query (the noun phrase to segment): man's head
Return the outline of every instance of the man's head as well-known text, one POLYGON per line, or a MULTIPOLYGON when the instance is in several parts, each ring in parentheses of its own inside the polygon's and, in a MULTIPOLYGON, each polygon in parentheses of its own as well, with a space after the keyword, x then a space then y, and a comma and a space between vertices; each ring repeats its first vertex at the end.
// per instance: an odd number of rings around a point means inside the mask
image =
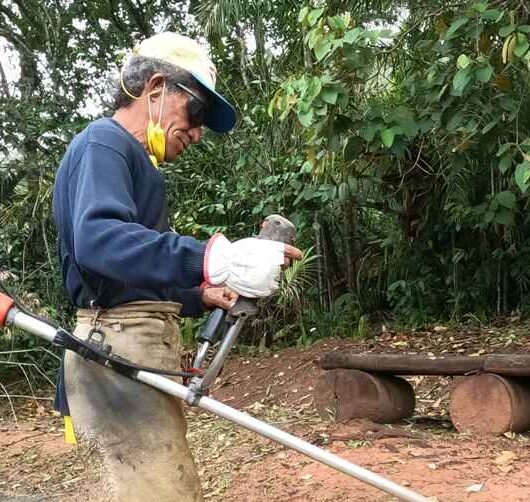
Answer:
POLYGON ((134 108, 137 125, 144 130, 152 119, 150 132, 146 132, 143 141, 151 151, 149 137, 154 131, 165 140, 165 160, 171 160, 185 149, 189 143, 199 142, 201 135, 201 126, 204 125, 218 132, 225 132, 231 129, 235 122, 235 112, 233 107, 215 91, 215 67, 202 47, 192 40, 174 33, 166 32, 149 38, 136 47, 122 69, 119 86, 114 96, 114 106, 116 110, 121 111, 134 108))

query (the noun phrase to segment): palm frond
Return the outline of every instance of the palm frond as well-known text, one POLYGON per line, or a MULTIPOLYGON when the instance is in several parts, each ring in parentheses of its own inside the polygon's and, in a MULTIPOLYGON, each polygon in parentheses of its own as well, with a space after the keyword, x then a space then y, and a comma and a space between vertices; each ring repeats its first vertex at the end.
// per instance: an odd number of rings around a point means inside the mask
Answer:
POLYGON ((316 270, 316 260, 319 255, 313 254, 314 248, 312 247, 305 251, 301 260, 293 262, 291 266, 283 273, 283 278, 280 284, 279 295, 279 303, 283 305, 300 305, 302 297, 309 287, 313 286, 316 270))
POLYGON ((238 20, 242 18, 243 10, 250 3, 239 0, 204 0, 199 3, 196 10, 197 19, 202 26, 207 35, 217 35, 221 36, 225 35, 228 28, 234 25, 238 20))

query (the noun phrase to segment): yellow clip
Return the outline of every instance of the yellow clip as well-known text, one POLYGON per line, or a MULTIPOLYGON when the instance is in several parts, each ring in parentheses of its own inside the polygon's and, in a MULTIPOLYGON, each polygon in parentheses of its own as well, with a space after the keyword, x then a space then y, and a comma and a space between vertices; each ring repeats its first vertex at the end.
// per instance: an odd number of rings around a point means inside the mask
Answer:
POLYGON ((65 441, 67 444, 76 445, 77 443, 74 427, 73 422, 71 416, 64 416, 65 436, 65 441))

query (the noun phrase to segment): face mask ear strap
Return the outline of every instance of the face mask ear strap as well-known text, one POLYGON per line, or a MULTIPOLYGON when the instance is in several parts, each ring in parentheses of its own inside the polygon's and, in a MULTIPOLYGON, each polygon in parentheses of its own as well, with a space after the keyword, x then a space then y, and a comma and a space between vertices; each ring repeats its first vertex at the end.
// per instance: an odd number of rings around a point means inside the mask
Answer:
MULTIPOLYGON (((162 111, 163 106, 165 91, 165 80, 164 80, 162 92, 161 96, 161 100, 159 110, 158 122, 157 122, 160 126, 162 111)), ((149 118, 152 122, 152 114, 150 98, 151 95, 157 92, 156 90, 152 90, 147 96, 148 108, 149 118)))
POLYGON ((137 100, 141 99, 141 96, 134 96, 125 86, 123 76, 125 68, 123 66, 120 72, 120 83, 121 87, 127 96, 135 100, 137 100))
POLYGON ((164 101, 165 89, 165 81, 164 79, 162 92, 160 105, 159 110, 158 124, 160 124, 161 120, 162 110, 164 101))
POLYGON ((152 120, 152 113, 151 108, 150 97, 148 94, 147 98, 148 108, 149 118, 151 122, 152 120))
MULTIPOLYGON (((122 89, 128 97, 132 98, 130 99, 138 100, 142 99, 142 96, 136 96, 134 95, 126 88, 123 76, 125 68, 126 67, 122 67, 122 68, 119 75, 120 81, 120 85, 122 89)), ((162 103, 164 98, 165 84, 165 80, 164 80, 162 92, 162 103)), ((158 91, 154 90, 147 94, 147 98, 156 93, 158 91)), ((159 123, 160 121, 161 115, 161 111, 160 109, 159 116, 159 123)), ((148 98, 149 107, 150 107, 149 99, 148 98)), ((149 108, 149 111, 149 112, 151 116, 151 112, 149 108)))

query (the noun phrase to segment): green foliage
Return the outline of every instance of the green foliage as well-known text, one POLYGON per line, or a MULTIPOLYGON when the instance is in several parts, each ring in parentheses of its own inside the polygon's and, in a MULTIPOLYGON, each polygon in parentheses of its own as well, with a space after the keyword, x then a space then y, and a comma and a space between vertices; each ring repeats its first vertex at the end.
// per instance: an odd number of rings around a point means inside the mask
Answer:
MULTIPOLYGON (((503 311, 515 308, 527 301, 528 273, 520 270, 519 259, 529 237, 524 210, 530 183, 529 144, 530 131, 528 85, 529 80, 528 13, 515 3, 505 2, 493 9, 486 2, 473 2, 461 9, 454 7, 411 10, 395 36, 341 12, 332 14, 325 9, 305 7, 298 18, 307 31, 305 42, 317 61, 310 70, 287 77, 273 97, 269 110, 281 120, 297 117, 306 141, 306 161, 317 184, 332 179, 338 184, 346 182, 350 190, 344 196, 360 210, 367 203, 387 209, 381 217, 393 219, 396 209, 409 242, 383 240, 388 300, 399 315, 417 311, 417 323, 442 315, 458 316, 469 310, 503 311), (333 88, 333 99, 323 99, 333 88)), ((360 256, 354 256, 353 272, 358 273, 360 256)))
MULTIPOLYGON (((163 169, 167 184, 171 223, 177 231, 204 239, 219 229, 233 239, 257 233, 262 217, 278 211, 297 224, 300 247, 314 250, 304 263, 289 271, 282 296, 245 335, 246 343, 306 343, 331 334, 350 336, 365 335, 369 317, 389 311, 415 325, 440 317, 459 317, 471 311, 483 315, 526 307, 530 289, 530 235, 527 211, 530 183, 530 20, 526 7, 518 0, 454 2, 447 1, 383 0, 330 1, 304 4, 256 1, 195 0, 187 7, 162 0, 151 2, 18 2, 10 0, 0 6, 0 50, 4 45, 20 70, 6 76, 7 60, 0 65, 0 270, 12 272, 17 292, 33 291, 45 312, 66 324, 73 314, 63 296, 55 254, 55 240, 50 208, 54 172, 69 140, 91 120, 105 110, 106 76, 115 75, 121 57, 139 40, 163 28, 208 37, 219 72, 218 88, 237 106, 238 128, 223 137, 206 132, 203 141, 163 169)), ((188 322, 184 334, 191 341, 196 323, 188 322)))

